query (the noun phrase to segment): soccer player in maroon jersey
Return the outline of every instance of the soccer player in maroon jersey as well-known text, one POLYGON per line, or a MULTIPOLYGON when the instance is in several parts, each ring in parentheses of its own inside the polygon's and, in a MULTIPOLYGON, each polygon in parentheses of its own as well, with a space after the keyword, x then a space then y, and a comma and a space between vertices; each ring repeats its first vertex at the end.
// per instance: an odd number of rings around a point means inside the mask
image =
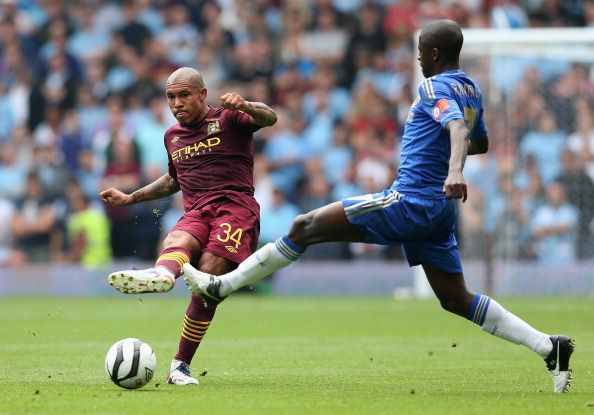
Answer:
MULTIPOLYGON (((100 192, 101 200, 113 206, 125 206, 140 202, 162 198, 181 190, 185 213, 164 240, 162 249, 154 267, 149 269, 116 271, 108 276, 108 283, 121 292, 131 294, 171 291, 184 263, 192 263, 199 269, 210 274, 221 275, 232 270, 255 250, 259 233, 259 206, 254 197, 253 174, 253 133, 262 127, 274 125, 277 119, 275 111, 263 103, 247 101, 236 93, 227 93, 220 97, 220 108, 206 104, 207 92, 202 75, 194 69, 185 67, 176 70, 169 77, 166 84, 166 94, 170 109, 179 123, 165 131, 164 142, 169 160, 169 171, 158 179, 129 195, 113 187, 100 192)), ((179 349, 172 362, 167 383, 181 385, 198 384, 198 380, 190 376, 189 365, 216 311, 216 303, 210 303, 194 293, 184 317, 179 349)))

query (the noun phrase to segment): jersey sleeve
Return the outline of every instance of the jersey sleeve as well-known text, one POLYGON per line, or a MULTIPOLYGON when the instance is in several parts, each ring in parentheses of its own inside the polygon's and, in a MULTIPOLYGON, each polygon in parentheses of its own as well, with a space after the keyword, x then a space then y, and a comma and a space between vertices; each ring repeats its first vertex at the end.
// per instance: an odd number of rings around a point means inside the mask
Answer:
POLYGON ((261 127, 253 123, 251 116, 246 113, 242 111, 230 111, 229 116, 237 126, 241 129, 246 129, 252 133, 259 130, 261 127))
POLYGON ((177 181, 177 171, 175 167, 174 163, 170 155, 168 155, 168 172, 171 177, 177 181))
POLYGON ((479 140, 484 138, 488 136, 488 132, 487 129, 486 124, 483 117, 483 109, 481 108, 478 112, 477 117, 471 132, 470 139, 473 140, 479 140))
POLYGON ((171 154, 169 154, 169 149, 167 145, 167 139, 169 134, 169 130, 165 132, 164 137, 164 147, 167 154, 168 160, 168 171, 169 175, 177 181, 177 171, 175 167, 175 165, 171 156, 171 154))
POLYGON ((440 123, 444 127, 451 121, 455 119, 465 119, 459 105, 454 99, 450 88, 442 82, 436 80, 432 78, 427 78, 419 87, 419 94, 420 100, 419 104, 423 111, 427 113, 433 120, 440 123))

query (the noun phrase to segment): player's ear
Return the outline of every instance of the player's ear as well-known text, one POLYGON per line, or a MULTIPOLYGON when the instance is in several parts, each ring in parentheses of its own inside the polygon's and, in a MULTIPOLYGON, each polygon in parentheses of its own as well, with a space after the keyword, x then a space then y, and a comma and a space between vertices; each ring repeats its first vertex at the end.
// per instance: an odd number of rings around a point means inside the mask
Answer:
POLYGON ((207 90, 204 86, 200 91, 199 93, 201 100, 205 100, 207 96, 207 90))
POLYGON ((431 51, 432 56, 433 60, 433 61, 437 61, 439 58, 440 53, 439 49, 435 48, 434 47, 431 51))

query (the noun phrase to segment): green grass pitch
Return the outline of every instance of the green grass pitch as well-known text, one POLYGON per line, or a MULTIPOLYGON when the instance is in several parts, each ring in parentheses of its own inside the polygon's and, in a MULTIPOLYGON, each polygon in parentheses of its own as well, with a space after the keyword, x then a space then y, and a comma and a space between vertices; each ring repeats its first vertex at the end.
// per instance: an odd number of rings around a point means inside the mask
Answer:
POLYGON ((532 352, 489 335, 467 321, 442 311, 435 300, 394 300, 387 298, 325 298, 234 296, 222 304, 192 365, 193 375, 201 374, 199 387, 178 387, 166 384, 164 380, 178 340, 187 299, 164 295, 97 298, 0 298, 0 414, 396 414, 594 414, 594 301, 590 298, 515 298, 498 300, 506 307, 545 332, 566 332, 576 338, 576 351, 572 360, 574 380, 570 394, 558 395, 551 393, 551 382, 541 359, 532 352), (127 337, 139 337, 153 346, 159 363, 154 380, 143 388, 132 392, 114 386, 104 372, 104 356, 112 342, 127 337))

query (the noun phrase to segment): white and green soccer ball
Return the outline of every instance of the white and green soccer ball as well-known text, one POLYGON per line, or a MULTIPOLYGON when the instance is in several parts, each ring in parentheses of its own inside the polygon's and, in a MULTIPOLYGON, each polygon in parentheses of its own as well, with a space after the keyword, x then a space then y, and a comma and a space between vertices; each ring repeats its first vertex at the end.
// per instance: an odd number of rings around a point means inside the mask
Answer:
POLYGON ((117 385, 123 388, 130 389, 137 389, 149 383, 152 378, 155 371, 157 362, 156 357, 150 345, 136 338, 127 338, 114 343, 110 348, 106 355, 105 364, 106 371, 111 380, 117 385))

